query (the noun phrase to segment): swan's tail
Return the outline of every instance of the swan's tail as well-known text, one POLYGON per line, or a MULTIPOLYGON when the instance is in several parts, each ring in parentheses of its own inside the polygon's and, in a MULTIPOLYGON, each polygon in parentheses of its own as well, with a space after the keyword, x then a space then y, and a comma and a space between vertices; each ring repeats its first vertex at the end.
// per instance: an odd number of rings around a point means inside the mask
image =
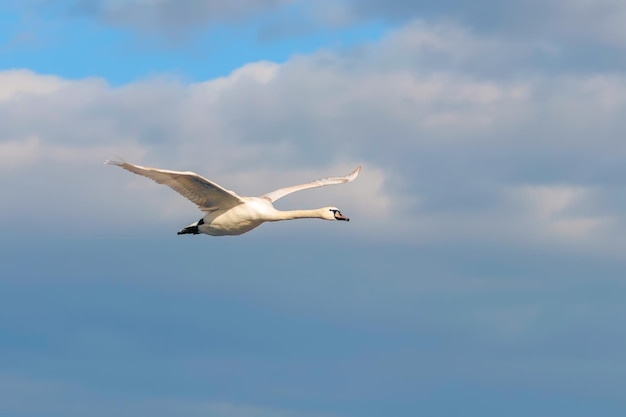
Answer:
POLYGON ((197 226, 193 225, 192 226, 188 226, 184 228, 177 232, 178 235, 189 234, 199 234, 199 231, 197 226))
POLYGON ((198 226, 204 224, 204 220, 200 218, 200 220, 182 229, 177 233, 178 235, 187 234, 199 234, 200 232, 198 226))

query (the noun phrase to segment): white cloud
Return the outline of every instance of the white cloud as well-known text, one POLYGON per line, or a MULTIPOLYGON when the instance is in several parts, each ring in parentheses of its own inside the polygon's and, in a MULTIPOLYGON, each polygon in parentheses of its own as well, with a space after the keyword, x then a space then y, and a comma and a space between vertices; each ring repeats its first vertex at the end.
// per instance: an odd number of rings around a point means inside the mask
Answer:
POLYGON ((593 198, 593 192, 587 188, 581 187, 555 186, 522 186, 513 191, 513 200, 521 207, 527 217, 520 223, 539 239, 557 239, 566 242, 577 242, 593 236, 612 223, 613 219, 608 216, 600 216, 584 215, 577 212, 576 208, 584 205, 586 200, 593 198))
POLYGON ((69 84, 69 82, 57 76, 53 76, 37 75, 31 71, 27 70, 8 70, 1 73, 0 82, 0 102, 7 101, 18 98, 19 96, 42 95, 52 93, 69 84))
MULTIPOLYGON (((502 68, 520 59, 517 51, 505 41, 472 34, 462 28, 416 22, 391 34, 379 42, 344 51, 324 51, 295 57, 282 64, 267 62, 250 63, 222 78, 188 85, 168 78, 153 78, 115 88, 98 79, 71 81, 18 71, 22 94, 6 94, 0 105, 0 134, 5 187, 18 195, 15 175, 27 166, 32 168, 21 180, 36 176, 52 182, 45 193, 60 195, 71 181, 75 196, 49 202, 60 220, 83 216, 71 201, 79 193, 83 202, 94 201, 89 216, 106 215, 112 224, 166 222, 185 225, 199 214, 193 205, 169 190, 111 167, 101 167, 102 160, 118 157, 145 165, 198 172, 244 195, 256 195, 293 183, 347 172, 360 162, 365 166, 361 177, 350 185, 308 191, 281 201, 279 205, 337 205, 356 220, 349 226, 360 235, 378 239, 460 240, 538 241, 533 228, 555 237, 550 244, 561 244, 569 240, 590 241, 622 228, 621 199, 615 198, 616 184, 623 178, 626 150, 621 141, 626 124, 626 77, 616 72, 585 75, 510 72, 491 77, 486 71, 466 72, 465 67, 488 67, 496 55, 502 68), (587 208, 578 214, 567 211, 581 202, 587 208), (80 165, 81 175, 72 173, 80 165)), ((14 218, 33 214, 19 210, 25 196, 4 207, 14 218)), ((12 84, 17 72, 0 72, 0 86, 12 84)))

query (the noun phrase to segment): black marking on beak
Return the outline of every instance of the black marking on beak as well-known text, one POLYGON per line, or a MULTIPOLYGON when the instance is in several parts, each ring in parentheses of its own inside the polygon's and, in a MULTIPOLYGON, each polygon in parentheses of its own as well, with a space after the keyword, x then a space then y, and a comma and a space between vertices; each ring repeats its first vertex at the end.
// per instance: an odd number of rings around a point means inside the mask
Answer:
POLYGON ((341 221, 350 221, 350 219, 342 214, 339 210, 333 210, 335 219, 341 221))

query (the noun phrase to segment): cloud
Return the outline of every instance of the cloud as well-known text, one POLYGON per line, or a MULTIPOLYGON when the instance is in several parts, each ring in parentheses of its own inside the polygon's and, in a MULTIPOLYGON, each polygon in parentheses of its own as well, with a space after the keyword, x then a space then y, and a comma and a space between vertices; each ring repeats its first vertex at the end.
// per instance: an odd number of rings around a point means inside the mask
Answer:
POLYGON ((72 2, 65 2, 66 6, 75 13, 94 17, 111 25, 143 29, 153 32, 164 32, 168 34, 184 33, 194 28, 201 28, 211 24, 218 24, 246 19, 256 15, 275 11, 289 4, 292 0, 238 0, 226 2, 215 0, 131 0, 127 1, 105 0, 79 0, 72 2))
MULTIPOLYGON (((293 57, 284 63, 260 62, 247 64, 225 77, 189 84, 162 76, 113 88, 100 79, 66 80, 25 71, 0 73, 0 131, 4 153, 5 186, 24 202, 23 190, 9 181, 45 178, 53 182, 44 192, 51 195, 71 185, 73 198, 51 202, 60 219, 85 215, 66 208, 77 193, 93 203, 91 215, 108 216, 111 224, 124 218, 146 225, 156 221, 186 223, 199 215, 193 205, 166 188, 99 164, 103 159, 119 157, 146 165, 197 172, 245 195, 256 195, 293 183, 347 172, 361 162, 365 168, 361 178, 349 185, 301 193, 279 203, 284 208, 303 205, 333 204, 358 215, 350 229, 375 239, 459 239, 537 241, 532 224, 554 237, 550 242, 590 242, 608 232, 609 223, 617 234, 623 227, 621 189, 626 153, 620 136, 626 127, 626 78, 618 73, 571 74, 547 72, 531 64, 521 70, 517 64, 540 48, 527 43, 521 53, 505 40, 476 35, 460 26, 413 22, 378 42, 340 51, 326 50, 293 57), (577 215, 545 214, 554 200, 568 205, 584 201, 586 212, 577 215), (489 70, 494 64, 499 68, 497 76, 489 70), (79 166, 81 175, 70 173, 79 166)), ((29 215, 16 203, 4 208, 14 217, 29 215)))
POLYGON ((484 0, 470 3, 459 0, 446 0, 438 2, 413 2, 401 0, 341 0, 335 1, 287 0, 237 0, 226 2, 211 0, 65 0, 52 6, 47 2, 28 0, 29 12, 35 15, 48 16, 51 9, 57 17, 60 10, 67 16, 88 16, 110 26, 128 28, 168 37, 190 39, 196 34, 210 27, 256 20, 263 23, 258 34, 259 38, 272 40, 289 34, 293 36, 307 36, 328 27, 355 27, 365 22, 384 21, 386 25, 395 28, 417 19, 429 22, 454 22, 477 33, 515 41, 530 41, 539 42, 558 58, 553 65, 564 61, 575 62, 578 68, 604 68, 610 64, 623 66, 625 61, 615 53, 626 48, 626 33, 622 24, 626 15, 626 5, 620 0, 557 0, 549 2, 530 0, 524 2, 484 0))
POLYGON ((520 221, 519 225, 533 231, 538 240, 551 239, 573 242, 584 240, 609 229, 615 219, 609 216, 585 214, 584 210, 579 210, 589 201, 594 199, 593 190, 582 187, 552 186, 522 186, 513 191, 512 199, 524 213, 525 221, 520 221))
POLYGON ((70 84, 58 76, 48 76, 40 75, 36 76, 32 71, 24 70, 8 70, 2 72, 2 76, 0 79, 0 102, 18 98, 25 95, 46 95, 54 92, 70 84))
MULTIPOLYGON (((449 0, 437 2, 410 2, 399 0, 386 1, 378 0, 345 0, 342 4, 343 15, 349 14, 352 18, 343 18, 347 22, 362 19, 385 19, 405 22, 418 18, 428 20, 453 20, 483 33, 496 33, 513 37, 523 37, 536 40, 573 42, 584 40, 621 48, 626 47, 626 33, 622 23, 626 14, 626 5, 620 0, 580 1, 561 0, 546 2, 538 0, 531 0, 523 2, 509 1, 484 1, 468 3, 460 0, 449 0)), ((329 19, 334 19, 336 7, 329 10, 329 19)))
POLYGON ((40 143, 38 139, 34 137, 29 137, 22 141, 11 141, 0 143, 0 170, 4 170, 26 167, 40 158, 40 143))

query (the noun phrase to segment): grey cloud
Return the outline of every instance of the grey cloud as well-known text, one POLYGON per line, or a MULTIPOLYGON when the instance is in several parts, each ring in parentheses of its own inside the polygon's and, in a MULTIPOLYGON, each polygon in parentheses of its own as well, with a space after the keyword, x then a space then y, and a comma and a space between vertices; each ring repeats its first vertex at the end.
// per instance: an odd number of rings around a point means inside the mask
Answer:
POLYGON ((248 18, 257 14, 273 11, 291 2, 288 0, 239 0, 231 1, 207 0, 161 0, 148 2, 139 0, 133 0, 122 2, 107 0, 78 0, 74 2, 65 2, 66 10, 70 11, 75 14, 90 16, 104 21, 109 24, 117 26, 134 27, 155 32, 163 32, 167 34, 185 33, 191 30, 211 24, 236 21, 248 18))
POLYGON ((605 0, 590 2, 579 2, 564 0, 547 2, 538 0, 520 1, 501 1, 485 0, 470 2, 459 0, 429 1, 383 0, 346 0, 344 4, 348 12, 352 14, 352 19, 385 19, 395 21, 409 21, 413 19, 436 20, 455 20, 479 32, 553 42, 559 44, 563 42, 580 47, 580 42, 599 43, 621 48, 626 47, 626 34, 623 23, 626 12, 626 5, 618 0, 605 0))
POLYGON ((75 15, 90 16, 110 25, 137 28, 169 37, 189 37, 195 30, 204 28, 208 25, 238 22, 256 16, 274 16, 259 30, 258 37, 263 41, 288 36, 305 36, 327 26, 350 26, 365 21, 387 21, 396 26, 417 19, 429 22, 456 22, 476 32, 519 41, 542 42, 561 57, 574 62, 582 68, 604 68, 608 65, 626 66, 626 62, 617 51, 623 50, 626 45, 626 34, 623 23, 626 17, 626 7, 621 0, 602 0, 590 2, 528 0, 524 2, 488 0, 469 2, 458 0, 429 1, 381 0, 351 0, 329 1, 294 0, 239 0, 228 2, 209 0, 163 0, 147 2, 136 0, 121 2, 110 0, 83 0, 56 2, 30 0, 25 4, 39 8, 62 10, 75 15), (292 7, 291 13, 280 13, 292 7))

